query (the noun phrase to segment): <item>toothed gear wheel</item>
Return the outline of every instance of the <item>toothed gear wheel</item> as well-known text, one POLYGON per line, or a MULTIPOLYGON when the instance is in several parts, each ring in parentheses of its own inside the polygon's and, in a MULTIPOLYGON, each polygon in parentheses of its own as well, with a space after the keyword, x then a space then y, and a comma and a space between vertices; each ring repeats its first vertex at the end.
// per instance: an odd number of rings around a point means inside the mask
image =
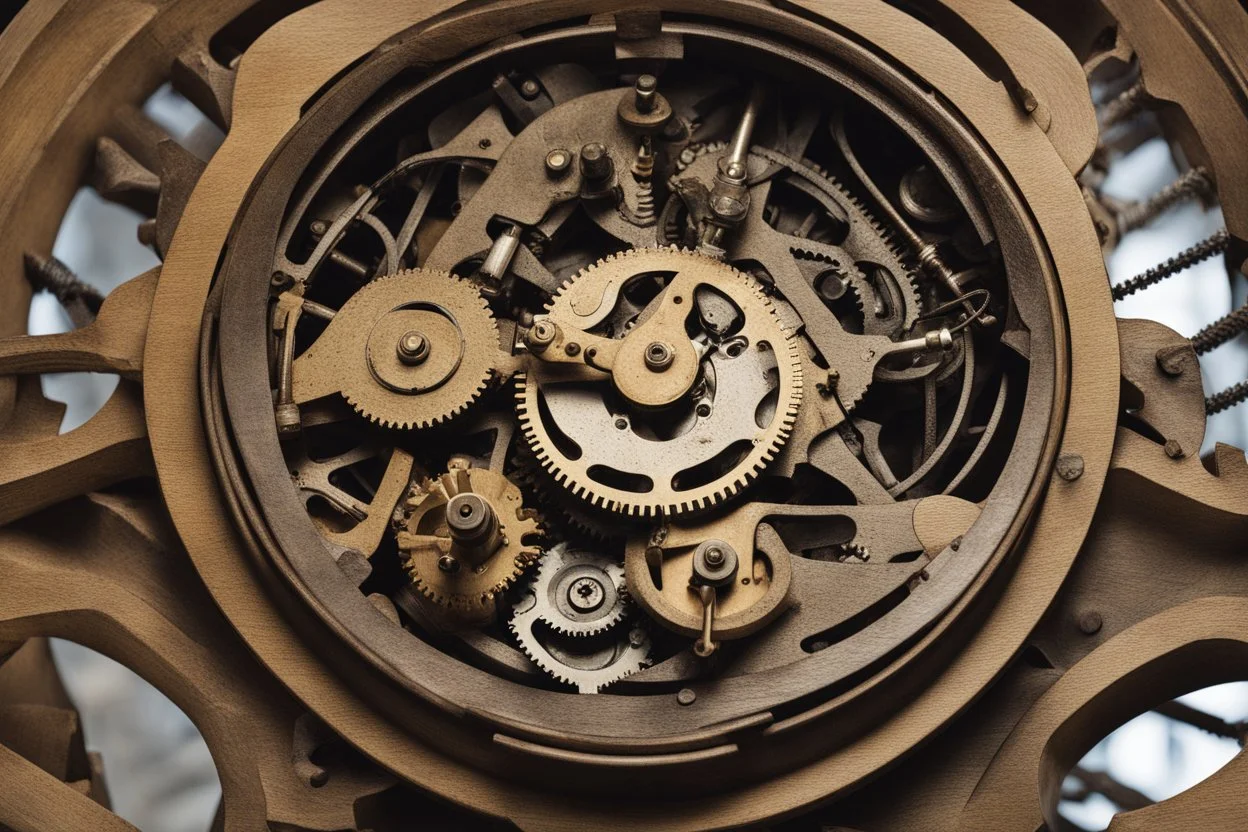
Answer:
POLYGON ((610 630, 623 620, 629 609, 623 566, 607 555, 561 543, 547 551, 535 575, 533 586, 538 618, 557 633, 572 636, 593 636, 610 630))
POLYGON ((492 380, 499 355, 498 327, 484 299, 472 283, 443 272, 416 269, 377 279, 361 287, 336 314, 323 334, 293 364, 294 399, 301 402, 340 393, 359 415, 385 428, 424 429, 444 423, 471 407, 492 380))
MULTIPOLYGON (((814 198, 832 201, 847 214, 849 229, 846 239, 839 245, 861 262, 871 262, 883 267, 896 279, 891 284, 900 295, 889 299, 892 313, 884 317, 877 317, 865 308, 865 297, 874 297, 876 292, 856 265, 849 272, 863 308, 867 334, 884 334, 889 330, 909 331, 914 325, 922 307, 914 270, 905 266, 902 250, 894 238, 893 231, 877 221, 863 203, 833 175, 824 169, 805 160, 799 161, 773 149, 755 146, 750 152, 770 164, 779 166, 790 172, 789 183, 800 188, 814 198)), ((793 251, 796 257, 817 260, 827 260, 816 245, 804 246, 799 244, 793 251)))
POLYGON ((524 442, 518 444, 512 459, 513 470, 512 477, 533 500, 534 504, 546 507, 543 511, 543 521, 556 531, 562 531, 576 537, 587 538, 597 543, 619 542, 625 538, 625 530, 620 527, 618 516, 608 514, 571 496, 558 486, 548 472, 538 463, 531 450, 524 442))
POLYGON ((706 286, 731 301, 743 319, 739 329, 720 344, 702 342, 701 379, 692 392, 690 407, 679 431, 662 437, 638 431, 633 423, 645 421, 647 413, 622 413, 609 381, 568 382, 562 366, 531 362, 530 372, 517 375, 518 416, 522 431, 541 467, 571 494, 607 511, 639 518, 680 515, 717 506, 742 491, 771 463, 792 431, 802 399, 803 379, 798 338, 784 325, 755 280, 732 267, 702 254, 672 248, 634 250, 602 260, 560 288, 548 308, 552 316, 574 321, 587 331, 608 317, 624 287, 637 276, 665 273, 675 276, 694 271, 699 290, 706 286), (681 476, 698 480, 696 485, 681 487, 681 476))
POLYGON ((502 474, 487 468, 453 468, 439 477, 423 481, 410 491, 397 526, 397 543, 413 585, 428 599, 443 606, 467 612, 478 611, 490 605, 495 597, 510 586, 543 556, 541 550, 530 542, 542 532, 531 510, 523 509, 521 490, 502 474), (463 539, 452 534, 447 510, 456 496, 469 494, 477 496, 488 505, 497 521, 496 545, 483 557, 466 551, 463 539))
POLYGON ((528 587, 518 602, 509 626, 523 652, 541 669, 556 680, 575 687, 579 693, 591 694, 648 666, 651 643, 650 635, 639 626, 618 626, 607 632, 592 636, 570 636, 555 631, 542 620, 535 588, 528 587))

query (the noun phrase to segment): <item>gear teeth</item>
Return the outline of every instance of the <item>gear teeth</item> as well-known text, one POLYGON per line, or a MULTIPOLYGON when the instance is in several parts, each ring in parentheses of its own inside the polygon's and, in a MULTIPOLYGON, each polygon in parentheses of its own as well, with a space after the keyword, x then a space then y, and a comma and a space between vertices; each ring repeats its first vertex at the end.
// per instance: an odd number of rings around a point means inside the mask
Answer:
MULTIPOLYGON (((800 353, 794 331, 784 327, 774 313, 774 305, 757 281, 736 269, 730 271, 741 283, 742 289, 750 294, 772 318, 783 337, 783 351, 790 369, 791 389, 778 422, 774 425, 771 436, 746 467, 738 470, 733 480, 705 496, 676 498, 656 503, 623 499, 602 491, 591 483, 581 482, 565 466, 551 444, 536 412, 536 390, 538 382, 530 373, 517 378, 517 413, 522 435, 538 465, 553 481, 588 506, 621 515, 632 520, 645 521, 706 510, 746 489, 776 457, 782 445, 792 433, 803 392, 800 353)), ((605 268, 631 259, 677 256, 723 269, 725 264, 702 253, 689 251, 678 246, 664 248, 636 250, 615 254, 584 270, 574 280, 588 279, 605 268)), ((563 294, 568 281, 552 300, 552 309, 563 294)), ((773 350, 778 357, 782 352, 778 344, 773 350)))
MULTIPOLYGON (((339 316, 350 316, 353 329, 371 332, 371 325, 394 309, 393 300, 409 303, 418 300, 434 301, 451 311, 466 345, 465 358, 450 380, 432 391, 406 396, 395 393, 375 382, 371 373, 356 374, 369 386, 355 386, 357 375, 340 387, 340 394, 356 414, 384 428, 394 430, 426 430, 446 424, 465 412, 478 401, 495 378, 494 362, 488 359, 499 349, 497 324, 488 304, 471 283, 448 273, 415 269, 375 279, 363 287, 339 310, 339 316)), ((366 342, 351 342, 351 348, 368 349, 366 342)), ((347 336, 359 335, 353 330, 347 336)))

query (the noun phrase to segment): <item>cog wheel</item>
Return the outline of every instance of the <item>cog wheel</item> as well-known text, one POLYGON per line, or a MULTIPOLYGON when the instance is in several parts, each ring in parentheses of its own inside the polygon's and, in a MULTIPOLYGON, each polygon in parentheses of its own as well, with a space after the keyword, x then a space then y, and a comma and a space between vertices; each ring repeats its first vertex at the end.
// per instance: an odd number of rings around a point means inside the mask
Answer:
POLYGON ((561 543, 547 551, 535 575, 533 587, 538 619, 560 634, 572 636, 593 636, 610 630, 624 618, 629 608, 623 567, 607 555, 561 543))
POLYGON ((481 395, 492 378, 498 362, 498 328, 486 302, 471 283, 445 273, 415 269, 371 281, 354 294, 334 316, 327 329, 293 364, 293 389, 295 402, 301 404, 338 392, 361 416, 385 428, 422 429, 442 424, 466 410, 481 395))
POLYGON ((488 608, 495 597, 514 583, 543 553, 530 542, 540 533, 540 525, 529 510, 523 509, 521 490, 502 474, 489 469, 467 468, 454 462, 447 473, 414 487, 405 504, 403 519, 397 524, 397 543, 414 586, 428 599, 444 607, 470 612, 488 608))
MULTIPOLYGON (((680 406, 688 411, 660 431, 650 425, 651 411, 630 407, 627 398, 598 376, 568 376, 563 370, 581 368, 531 361, 531 372, 518 378, 518 409, 520 426, 540 465, 567 491, 597 507, 634 517, 671 516, 708 508, 727 500, 748 486, 778 453, 792 429, 802 398, 802 373, 798 340, 784 326, 755 281, 737 270, 703 255, 675 249, 636 250, 604 259, 564 286, 548 306, 549 318, 581 331, 592 330, 609 316, 625 286, 636 277, 658 273, 673 274, 668 285, 684 280, 682 294, 695 296, 688 317, 697 309, 704 329, 695 342, 698 379, 680 406), (736 321, 717 335, 713 317, 736 321)), ((630 329, 626 337, 649 341, 655 330, 647 329, 668 294, 666 290, 642 314, 643 325, 630 329)), ((688 337, 682 321, 672 342, 688 337)), ((621 374, 633 368, 615 368, 616 388, 621 374)), ((680 294, 670 300, 679 307, 680 294)))
POLYGON ((509 626, 523 652, 542 670, 557 680, 575 687, 582 694, 597 693, 604 687, 620 680, 648 666, 651 641, 649 634, 639 626, 616 626, 610 631, 593 636, 572 636, 560 633, 549 626, 542 617, 542 607, 536 587, 529 587, 516 605, 509 626))
POLYGON ((511 476, 525 492, 533 497, 533 503, 545 507, 542 514, 543 523, 557 531, 577 537, 586 538, 600 544, 622 541, 625 536, 619 525, 619 518, 605 513, 581 500, 573 497, 560 487, 538 461, 526 443, 519 442, 511 460, 513 468, 511 476))

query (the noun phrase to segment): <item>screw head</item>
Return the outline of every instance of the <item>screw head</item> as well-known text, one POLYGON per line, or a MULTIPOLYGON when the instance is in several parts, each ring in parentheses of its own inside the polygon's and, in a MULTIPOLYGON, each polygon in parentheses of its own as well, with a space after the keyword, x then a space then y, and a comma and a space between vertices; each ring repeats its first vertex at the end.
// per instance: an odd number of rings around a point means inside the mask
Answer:
POLYGON ((1056 465, 1056 472, 1061 479, 1068 482, 1073 482, 1081 477, 1084 472, 1084 460, 1080 455, 1071 453, 1059 455, 1056 465))
POLYGON ((541 87, 534 79, 527 79, 521 85, 519 89, 521 96, 528 100, 533 100, 541 93, 541 87))
POLYGON ((460 567, 459 561, 451 555, 442 555, 438 560, 438 566, 441 571, 452 574, 458 571, 460 567))
POLYGON ((1093 611, 1088 611, 1079 616, 1078 622, 1079 629, 1086 635, 1091 635, 1100 631, 1103 626, 1103 619, 1100 613, 1093 611))
POLYGON ((591 576, 583 576, 573 581, 568 587, 567 598, 570 605, 579 612, 588 613, 598 609, 602 606, 606 598, 606 591, 600 582, 591 576))
POLYGON ((645 349, 644 360, 646 365, 651 371, 662 372, 669 368, 674 360, 674 349, 669 345, 662 342, 653 342, 645 349))
POLYGON ((696 694, 691 688, 682 688, 677 694, 677 703, 684 706, 692 705, 696 700, 696 694))
POLYGON ((428 358, 430 351, 429 339, 421 332, 414 330, 408 330, 399 340, 397 347, 397 354, 400 361, 410 366, 420 365, 428 358))
POLYGON ((718 566, 722 565, 725 559, 724 551, 718 547, 712 547, 707 549, 705 555, 705 559, 708 564, 714 566, 718 566))
POLYGON ((557 148, 551 150, 547 155, 545 162, 547 170, 551 175, 563 175, 569 170, 573 157, 571 152, 567 150, 557 148))

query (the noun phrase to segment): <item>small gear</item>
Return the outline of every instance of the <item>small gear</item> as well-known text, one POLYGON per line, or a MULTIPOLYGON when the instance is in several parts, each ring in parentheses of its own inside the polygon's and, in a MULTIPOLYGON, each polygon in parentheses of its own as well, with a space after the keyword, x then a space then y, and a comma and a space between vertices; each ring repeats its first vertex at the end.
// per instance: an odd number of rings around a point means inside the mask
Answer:
POLYGON ((530 587, 522 594, 509 625, 521 649, 538 667, 557 680, 576 687, 579 693, 597 693, 604 687, 648 666, 651 641, 649 634, 639 626, 617 626, 610 631, 593 636, 571 636, 554 631, 542 618, 535 588, 530 587))
POLYGON ((533 586, 538 618, 556 632, 571 636, 594 636, 615 627, 625 616, 629 608, 623 567, 609 556, 561 543, 547 551, 535 575, 533 586))
POLYGON ((445 273, 416 269, 370 281, 351 297, 336 314, 323 334, 293 364, 293 391, 296 402, 302 403, 336 393, 341 394, 358 414, 384 427, 403 429, 426 428, 441 424, 466 410, 480 396, 496 372, 499 353, 498 327, 484 299, 471 283, 445 273))
POLYGON ((447 473, 413 487, 397 527, 397 543, 414 586, 432 602, 461 611, 480 611, 541 558, 541 550, 531 543, 541 530, 531 511, 523 508, 521 490, 502 474, 489 469, 469 468, 454 464, 447 473))
POLYGON ((518 411, 521 428, 539 463, 566 491, 598 508, 634 517, 671 516, 712 507, 742 491, 774 458, 791 431, 802 399, 802 370, 797 337, 785 328, 754 279, 711 257, 672 248, 636 250, 605 259, 564 285, 551 302, 549 316, 587 331, 606 320, 624 288, 637 276, 665 273, 693 285, 691 308, 698 307, 706 330, 713 328, 709 316, 739 317, 739 327, 698 342, 700 379, 692 392, 693 406, 677 428, 660 437, 634 425, 647 419, 644 408, 634 415, 611 403, 621 396, 602 383, 584 379, 569 381, 561 366, 532 361, 530 373, 518 376, 518 411), (702 309, 699 294, 705 286, 714 300, 702 309))

